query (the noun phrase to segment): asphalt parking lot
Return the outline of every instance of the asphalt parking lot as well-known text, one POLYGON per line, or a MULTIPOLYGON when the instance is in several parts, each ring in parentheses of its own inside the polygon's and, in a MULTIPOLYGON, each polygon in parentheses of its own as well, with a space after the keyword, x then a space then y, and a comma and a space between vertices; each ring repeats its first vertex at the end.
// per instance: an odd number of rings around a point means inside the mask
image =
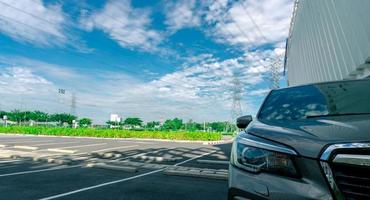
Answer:
POLYGON ((126 139, 107 139, 29 136, 0 134, 0 199, 118 199, 210 199, 214 200, 227 198, 227 172, 231 143, 227 142, 221 144, 185 143, 162 141, 126 139))

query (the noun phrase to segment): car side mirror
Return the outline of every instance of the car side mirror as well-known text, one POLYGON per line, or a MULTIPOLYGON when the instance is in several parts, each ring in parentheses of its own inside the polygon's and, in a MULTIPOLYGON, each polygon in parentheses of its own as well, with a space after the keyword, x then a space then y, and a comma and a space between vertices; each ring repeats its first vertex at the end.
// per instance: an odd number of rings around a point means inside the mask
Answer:
POLYGON ((253 120, 251 115, 248 115, 244 116, 237 118, 236 123, 237 127, 241 129, 245 129, 252 121, 253 120))

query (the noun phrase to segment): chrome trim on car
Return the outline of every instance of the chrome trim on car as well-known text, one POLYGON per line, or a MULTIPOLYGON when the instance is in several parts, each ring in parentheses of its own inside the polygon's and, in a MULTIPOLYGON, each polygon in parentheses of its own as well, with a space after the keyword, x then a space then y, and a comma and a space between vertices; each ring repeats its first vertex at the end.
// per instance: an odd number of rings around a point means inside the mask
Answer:
POLYGON ((330 155, 331 157, 333 151, 339 149, 351 149, 366 148, 370 148, 370 142, 365 142, 367 143, 347 143, 337 144, 331 145, 325 149, 325 150, 322 154, 320 158, 322 160, 328 161, 330 159, 330 155))
POLYGON ((328 163, 323 161, 320 161, 320 164, 324 173, 325 176, 333 192, 333 194, 337 200, 344 200, 344 197, 335 181, 333 173, 328 163))
POLYGON ((271 142, 268 141, 264 142, 250 139, 246 138, 239 137, 238 139, 238 143, 239 142, 246 145, 254 147, 268 150, 277 152, 284 153, 292 155, 298 155, 297 152, 292 149, 282 146, 284 145, 275 144, 271 142))
POLYGON ((350 164, 364 166, 370 166, 370 155, 363 155, 345 154, 337 154, 333 160, 334 163, 339 163, 350 164))
MULTIPOLYGON (((323 170, 327 180, 328 181, 330 186, 333 191, 333 194, 338 200, 345 199, 343 195, 339 189, 333 178, 333 174, 332 174, 330 165, 327 163, 331 161, 330 159, 333 154, 334 151, 340 149, 370 149, 370 142, 365 142, 361 143, 348 143, 334 144, 327 147, 322 154, 320 158, 321 159, 320 164, 323 170)), ((334 163, 339 163, 352 164, 357 165, 370 166, 370 156, 368 155, 363 155, 355 154, 357 155, 349 154, 337 154, 332 161, 334 163)))

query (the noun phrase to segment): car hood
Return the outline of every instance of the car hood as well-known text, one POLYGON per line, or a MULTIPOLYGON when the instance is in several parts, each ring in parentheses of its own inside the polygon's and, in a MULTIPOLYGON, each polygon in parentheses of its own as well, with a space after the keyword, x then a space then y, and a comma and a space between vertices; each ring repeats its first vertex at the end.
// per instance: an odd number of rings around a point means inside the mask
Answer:
POLYGON ((250 134, 284 144, 291 147, 297 151, 300 155, 308 157, 317 158, 319 157, 324 147, 331 144, 338 143, 361 142, 370 142, 370 115, 357 115, 355 116, 346 116, 328 117, 316 118, 301 120, 284 120, 272 122, 270 121, 255 121, 249 126, 247 130, 250 134))

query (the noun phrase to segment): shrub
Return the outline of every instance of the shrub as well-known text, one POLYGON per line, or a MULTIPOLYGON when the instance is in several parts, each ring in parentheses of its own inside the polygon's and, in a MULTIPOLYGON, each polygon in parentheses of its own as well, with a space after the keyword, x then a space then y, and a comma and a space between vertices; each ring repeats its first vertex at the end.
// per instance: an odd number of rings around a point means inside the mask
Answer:
POLYGON ((145 138, 158 139, 181 140, 190 140, 213 141, 221 139, 221 133, 197 132, 173 131, 142 131, 128 130, 106 129, 84 128, 71 129, 73 128, 54 127, 50 127, 34 126, 30 127, 24 126, 10 126, 6 127, 0 127, 0 133, 16 133, 21 134, 42 135, 65 136, 79 136, 92 137, 115 138, 145 138))

